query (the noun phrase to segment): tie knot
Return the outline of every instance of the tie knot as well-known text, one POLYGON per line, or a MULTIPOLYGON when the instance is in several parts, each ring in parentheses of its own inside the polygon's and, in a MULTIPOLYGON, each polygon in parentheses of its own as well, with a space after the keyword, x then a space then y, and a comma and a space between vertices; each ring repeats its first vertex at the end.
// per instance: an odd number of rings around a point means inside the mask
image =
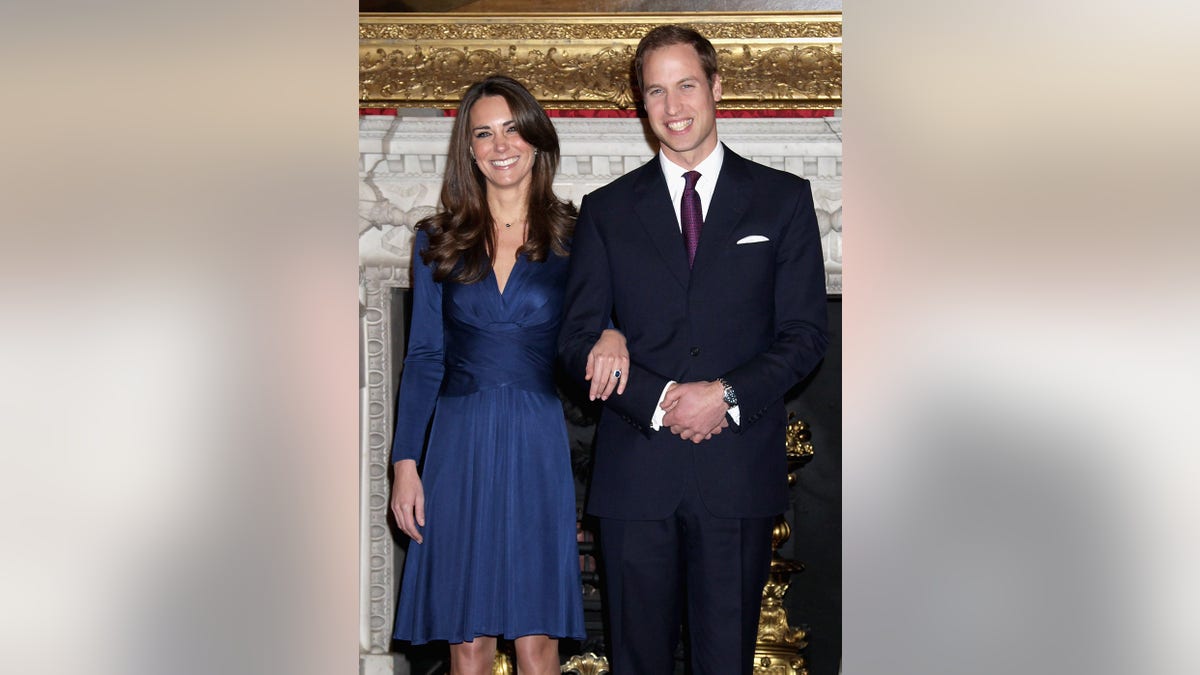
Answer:
POLYGON ((685 190, 694 190, 697 182, 701 175, 698 171, 692 171, 684 172, 683 176, 685 179, 685 190))

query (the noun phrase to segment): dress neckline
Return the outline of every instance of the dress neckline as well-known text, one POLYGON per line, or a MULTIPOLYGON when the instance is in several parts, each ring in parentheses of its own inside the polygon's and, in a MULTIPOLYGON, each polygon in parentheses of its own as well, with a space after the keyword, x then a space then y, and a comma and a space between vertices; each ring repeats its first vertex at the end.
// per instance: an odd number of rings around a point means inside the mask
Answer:
POLYGON ((506 291, 508 291, 513 287, 513 283, 525 254, 518 254, 503 288, 500 287, 500 282, 494 265, 490 266, 490 276, 497 294, 503 299, 506 297, 506 291))

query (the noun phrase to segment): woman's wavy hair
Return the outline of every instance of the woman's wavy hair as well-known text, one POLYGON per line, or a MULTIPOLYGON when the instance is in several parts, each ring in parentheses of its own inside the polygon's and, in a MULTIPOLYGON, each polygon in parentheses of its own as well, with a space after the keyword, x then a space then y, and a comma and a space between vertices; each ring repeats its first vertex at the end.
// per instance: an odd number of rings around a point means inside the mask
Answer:
POLYGON ((551 120, 529 91, 514 79, 500 75, 494 75, 472 85, 463 96, 452 129, 441 195, 441 211, 416 224, 428 233, 430 245, 421 255, 426 264, 432 265, 434 280, 473 283, 485 278, 496 254, 493 221, 486 199, 486 180, 471 156, 472 138, 470 115, 472 107, 484 96, 501 96, 509 105, 517 133, 536 150, 526 216, 527 228, 526 240, 519 251, 535 262, 544 261, 550 253, 567 256, 577 211, 572 204, 558 199, 553 192, 553 180, 559 164, 559 141, 551 120))

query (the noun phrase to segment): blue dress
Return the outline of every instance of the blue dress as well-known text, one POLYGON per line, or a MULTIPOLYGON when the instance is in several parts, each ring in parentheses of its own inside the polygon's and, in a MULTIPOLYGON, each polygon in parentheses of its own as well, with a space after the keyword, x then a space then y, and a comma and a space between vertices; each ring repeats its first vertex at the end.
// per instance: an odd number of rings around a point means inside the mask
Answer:
MULTIPOLYGON (((425 498, 426 523, 421 544, 411 541, 405 562, 394 636, 417 645, 436 639, 457 643, 488 634, 512 638, 532 634, 584 638, 574 487, 565 423, 553 376, 568 260, 554 255, 538 264, 519 256, 502 295, 493 272, 477 283, 434 282, 431 268, 413 255, 413 313, 408 352, 403 368, 392 460, 420 458, 427 425, 433 415, 421 475, 425 498)), ((416 251, 429 247, 426 232, 417 231, 416 251)))

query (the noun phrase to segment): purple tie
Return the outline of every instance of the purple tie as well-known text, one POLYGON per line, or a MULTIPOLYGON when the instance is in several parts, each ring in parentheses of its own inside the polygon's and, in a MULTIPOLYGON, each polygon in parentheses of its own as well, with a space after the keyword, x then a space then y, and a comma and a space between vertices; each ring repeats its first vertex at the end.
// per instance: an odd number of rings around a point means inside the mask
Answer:
POLYGON ((703 212, 700 198, 695 188, 697 181, 702 175, 695 171, 689 171, 684 174, 685 184, 681 201, 681 224, 690 267, 693 263, 703 222, 703 212))

